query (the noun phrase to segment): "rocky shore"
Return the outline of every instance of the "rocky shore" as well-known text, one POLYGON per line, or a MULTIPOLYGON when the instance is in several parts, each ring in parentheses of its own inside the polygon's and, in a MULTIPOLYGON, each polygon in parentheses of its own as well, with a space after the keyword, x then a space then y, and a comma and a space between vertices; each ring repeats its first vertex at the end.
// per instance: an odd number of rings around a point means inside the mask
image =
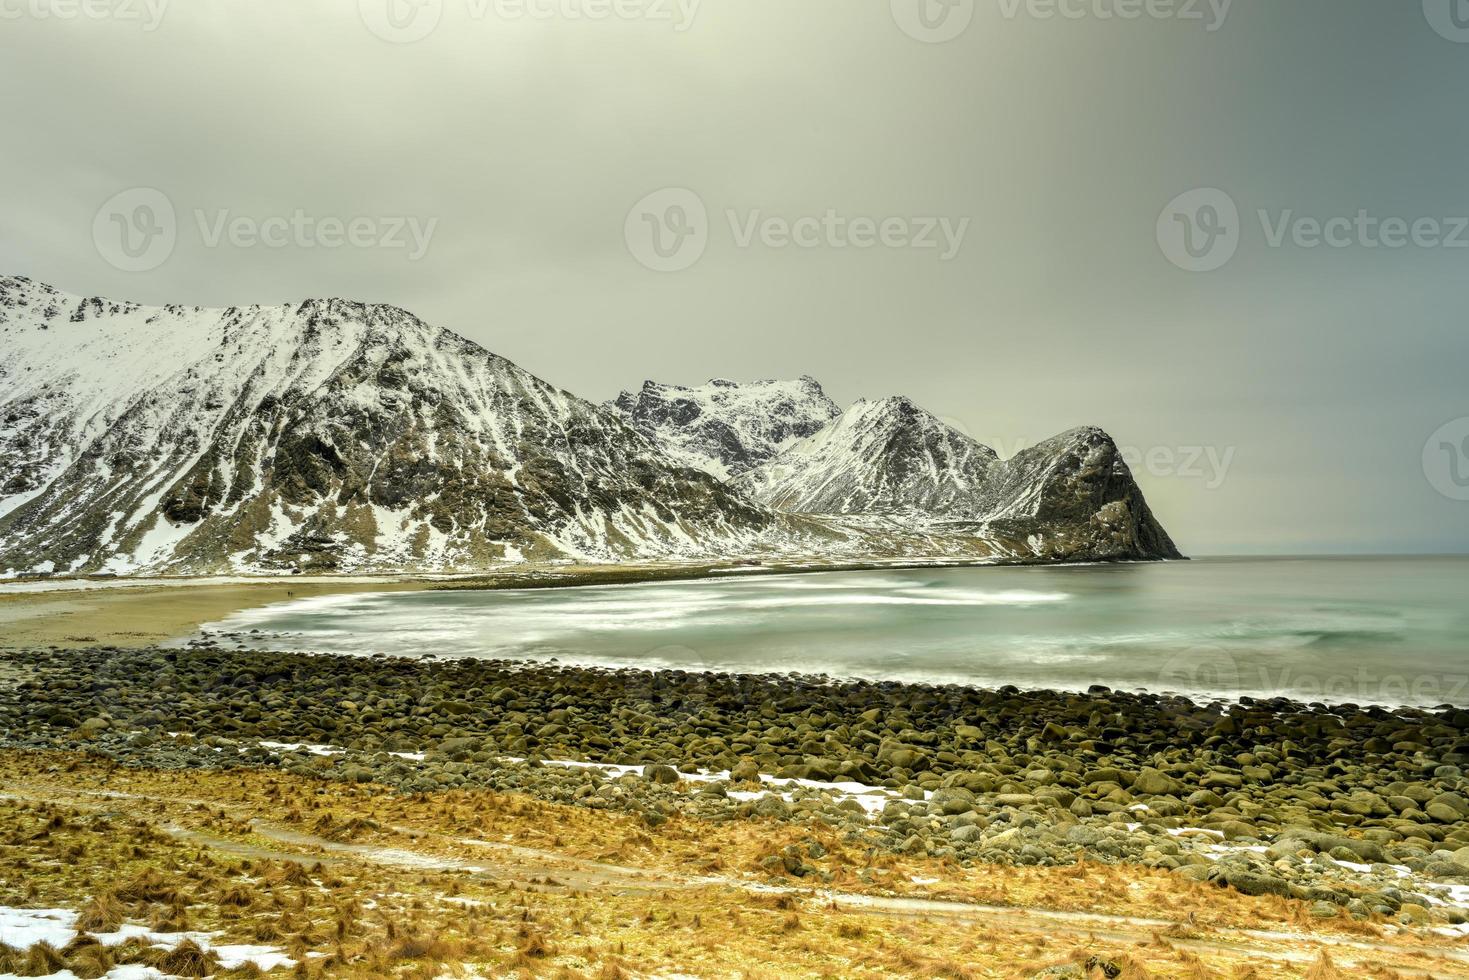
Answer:
MULTIPOLYGON (((964 865, 1137 864, 1259 895, 1300 899, 1320 919, 1348 916, 1460 932, 1469 915, 1469 711, 1309 705, 1278 700, 1202 705, 1177 697, 1094 690, 1085 694, 835 681, 826 678, 596 670, 492 661, 333 657, 231 650, 17 649, 0 654, 0 746, 12 749, 84 749, 132 766, 173 770, 266 767, 352 783, 379 783, 407 793, 481 787, 522 792, 553 802, 635 813, 654 826, 677 814, 710 821, 761 819, 834 829, 872 850, 947 858, 964 865)), ((820 853, 795 845, 765 863, 772 877, 821 880, 820 853)))

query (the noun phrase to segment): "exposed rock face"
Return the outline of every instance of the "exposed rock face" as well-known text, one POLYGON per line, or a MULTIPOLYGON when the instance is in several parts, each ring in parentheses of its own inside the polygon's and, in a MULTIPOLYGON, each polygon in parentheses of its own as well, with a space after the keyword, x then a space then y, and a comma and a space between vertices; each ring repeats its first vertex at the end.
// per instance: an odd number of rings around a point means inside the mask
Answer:
POLYGON ((731 483, 757 500, 784 511, 817 514, 900 514, 913 524, 1000 541, 1023 542, 1022 551, 1034 557, 1062 560, 1168 559, 1182 556, 1153 516, 1113 440, 1099 429, 1080 427, 1001 461, 993 451, 947 425, 903 397, 858 403, 826 428, 731 483))
POLYGON ((647 381, 638 393, 624 392, 608 405, 625 415, 630 423, 672 457, 724 480, 744 472, 768 460, 802 438, 817 432, 841 412, 813 378, 803 377, 795 381, 764 381, 745 383, 716 379, 701 387, 683 387, 647 381))
POLYGON ((617 415, 558 390, 503 359, 395 308, 329 300, 287 306, 205 310, 173 306, 156 308, 69 296, 25 279, 0 278, 0 570, 156 572, 292 569, 473 568, 506 559, 567 556, 610 558, 745 553, 777 522, 771 513, 738 496, 704 473, 682 468, 656 450, 617 415))
POLYGON ((1176 559, 1183 558, 1171 538, 1155 518, 1113 439, 1099 428, 1083 427, 1058 435, 993 466, 976 510, 988 533, 1027 536, 1037 557, 1089 556, 1095 560, 1176 559))

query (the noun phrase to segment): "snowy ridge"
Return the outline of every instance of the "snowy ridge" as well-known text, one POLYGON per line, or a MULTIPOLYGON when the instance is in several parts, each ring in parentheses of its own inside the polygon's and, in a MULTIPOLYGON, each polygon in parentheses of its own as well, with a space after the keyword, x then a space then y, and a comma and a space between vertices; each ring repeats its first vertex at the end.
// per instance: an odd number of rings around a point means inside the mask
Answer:
POLYGON ((797 512, 829 514, 917 513, 927 515, 971 516, 973 499, 996 460, 995 453, 937 419, 905 398, 895 397, 877 401, 859 401, 824 428, 772 460, 734 480, 733 486, 778 509, 797 512))
POLYGON ((705 476, 679 468, 611 413, 554 388, 498 356, 395 308, 332 300, 218 310, 143 306, 74 297, 21 278, 0 278, 0 571, 193 572, 476 568, 497 562, 563 556, 609 559, 742 553, 759 548, 775 517, 705 476))
POLYGON ((759 381, 746 384, 717 378, 700 387, 684 387, 647 381, 638 393, 625 392, 608 404, 669 455, 688 466, 707 472, 723 481, 768 460, 801 439, 821 429, 841 412, 812 377, 803 377, 794 381, 759 381))
POLYGON ((994 451, 949 426, 903 397, 858 402, 824 429, 732 481, 733 487, 780 511, 809 514, 899 518, 908 528, 939 534, 971 534, 986 541, 1024 541, 1020 553, 1037 559, 1076 560, 1160 559, 1182 557, 1152 514, 1113 440, 1098 428, 1081 428, 1059 435, 1002 462, 994 451))

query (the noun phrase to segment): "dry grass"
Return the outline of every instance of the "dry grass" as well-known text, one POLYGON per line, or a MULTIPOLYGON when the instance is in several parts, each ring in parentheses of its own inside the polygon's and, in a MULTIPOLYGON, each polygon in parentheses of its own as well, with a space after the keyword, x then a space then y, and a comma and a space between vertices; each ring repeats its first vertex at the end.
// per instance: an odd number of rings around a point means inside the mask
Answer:
MULTIPOLYGON (((678 972, 713 977, 1027 977, 1049 965, 1068 962, 1088 975, 1134 980, 1225 980, 1390 975, 1393 968, 1433 973, 1436 967, 1404 938, 1372 937, 1343 917, 1316 928, 1393 944, 1375 975, 1336 966, 1324 954, 1308 968, 1270 959, 1267 946, 1213 945, 1231 925, 1289 929, 1300 921, 1300 904, 1245 896, 1143 869, 1082 864, 1067 868, 967 868, 879 853, 825 829, 763 823, 707 825, 676 819, 652 829, 629 817, 487 792, 395 796, 380 789, 298 779, 270 771, 177 774, 126 770, 73 754, 49 754, 50 772, 33 757, 0 752, 0 785, 18 796, 61 803, 0 800, 0 839, 20 843, 0 851, 0 904, 78 907, 90 928, 113 929, 123 921, 188 926, 221 935, 219 941, 271 944, 298 958, 297 976, 430 977, 473 971, 493 976, 631 978, 678 972), (758 856, 815 842, 826 852, 815 864, 842 890, 921 895, 1017 908, 1100 911, 1167 919, 1174 926, 1108 938, 1022 913, 963 921, 845 910, 812 895, 676 885, 677 874, 705 872, 713 853, 726 868, 747 868, 758 856), (323 840, 407 850, 442 861, 505 864, 489 875, 352 862, 322 846, 286 844, 261 834, 267 824, 285 825, 293 812, 295 828, 320 827, 323 840), (555 852, 562 863, 546 865, 459 842, 466 835, 555 852), (609 874, 603 881, 587 862, 608 857, 652 872, 650 885, 609 874), (117 801, 88 795, 98 789, 147 797, 128 801, 129 818, 100 815, 117 801), (213 846, 161 830, 167 825, 210 835, 213 846), (914 886, 913 876, 941 879, 936 887, 914 886)), ((60 951, 0 951, 0 973, 23 973, 52 959, 81 976, 102 976, 113 963, 141 963, 184 977, 219 971, 210 954, 194 946, 174 950, 166 967, 158 950, 134 941, 108 950, 82 941, 60 951)))
POLYGON ((1320 953, 1318 960, 1308 969, 1305 975, 1305 980, 1348 980, 1347 975, 1336 968, 1328 952, 1323 949, 1320 953))
POLYGON ((119 928, 127 916, 129 910, 126 904, 113 892, 106 892, 91 899, 81 908, 78 920, 78 928, 90 932, 113 932, 119 928))

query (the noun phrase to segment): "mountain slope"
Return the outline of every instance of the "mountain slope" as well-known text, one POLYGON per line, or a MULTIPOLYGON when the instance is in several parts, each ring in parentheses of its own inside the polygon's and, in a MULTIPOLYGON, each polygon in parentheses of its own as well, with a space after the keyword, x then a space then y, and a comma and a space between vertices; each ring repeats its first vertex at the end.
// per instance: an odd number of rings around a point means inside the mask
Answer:
POLYGON ((973 496, 997 458, 994 452, 950 427, 905 398, 898 397, 875 401, 859 401, 827 426, 765 464, 731 481, 734 487, 775 508, 794 512, 833 514, 874 513, 911 513, 927 515, 952 515, 968 511, 973 496))
POLYGON ((1089 556, 1094 560, 1133 560, 1182 559, 1181 553, 1151 511, 1117 445, 1107 433, 1095 427, 1083 427, 1060 434, 993 466, 974 507, 983 536, 1024 537, 1036 557, 1072 560, 1072 556, 1089 556))
POLYGON ((1073 429, 1001 462, 993 451, 947 425, 903 397, 879 401, 857 403, 826 428, 731 482, 732 486, 760 502, 786 512, 826 515, 895 515, 914 526, 1004 543, 1023 542, 1020 551, 1033 557, 1060 560, 1179 559, 1179 552, 1153 515, 1114 442, 1101 429, 1073 429))
POLYGON ((638 393, 624 392, 607 406, 621 412, 635 428, 674 458, 723 480, 744 472, 768 460, 798 440, 817 432, 841 412, 813 378, 803 377, 795 381, 764 381, 745 383, 716 379, 701 387, 683 387, 647 381, 638 393))
POLYGON ((0 570, 155 572, 291 569, 470 568, 505 559, 568 556, 611 558, 742 553, 774 528, 777 519, 707 476, 678 466, 610 412, 556 389, 504 359, 398 309, 332 300, 218 310, 159 308, 73 297, 25 279, 0 277, 0 570))

